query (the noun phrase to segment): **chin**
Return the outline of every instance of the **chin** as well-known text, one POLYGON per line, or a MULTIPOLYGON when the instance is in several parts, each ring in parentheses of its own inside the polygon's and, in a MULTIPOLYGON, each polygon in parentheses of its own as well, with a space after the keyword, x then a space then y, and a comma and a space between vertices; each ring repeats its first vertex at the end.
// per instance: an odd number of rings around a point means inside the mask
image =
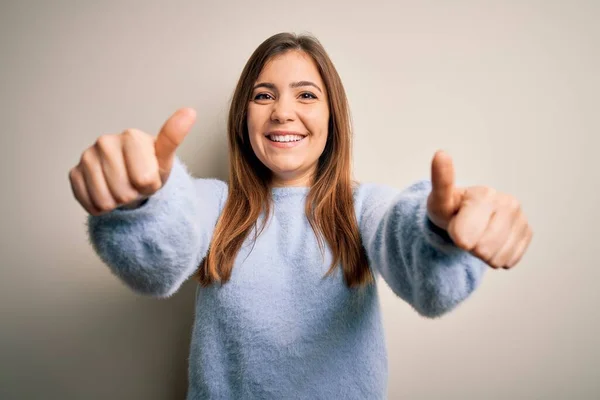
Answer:
POLYGON ((285 167, 278 167, 270 168, 272 172, 280 176, 285 177, 290 177, 295 175, 299 169, 299 167, 294 168, 287 166, 285 167))
MULTIPOLYGON (((269 169, 275 172, 282 174, 294 173, 295 172, 303 167, 302 161, 291 160, 277 160, 276 162, 272 162, 268 165, 269 169)), ((274 159, 270 161, 275 161, 274 159)))

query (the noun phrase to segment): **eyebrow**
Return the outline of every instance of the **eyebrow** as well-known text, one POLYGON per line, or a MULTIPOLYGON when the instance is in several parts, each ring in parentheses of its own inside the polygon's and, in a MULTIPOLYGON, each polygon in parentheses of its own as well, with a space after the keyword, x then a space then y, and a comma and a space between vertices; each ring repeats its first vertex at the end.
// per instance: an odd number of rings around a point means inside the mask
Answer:
MULTIPOLYGON (((312 86, 314 87, 322 93, 322 91, 319 87, 319 86, 314 83, 310 81, 297 81, 299 82, 294 82, 290 83, 289 87, 294 88, 306 86, 312 86)), ((270 89, 274 91, 278 91, 277 90, 276 86, 272 83, 266 82, 262 82, 264 83, 258 83, 258 84, 254 86, 253 90, 262 87, 270 89)))

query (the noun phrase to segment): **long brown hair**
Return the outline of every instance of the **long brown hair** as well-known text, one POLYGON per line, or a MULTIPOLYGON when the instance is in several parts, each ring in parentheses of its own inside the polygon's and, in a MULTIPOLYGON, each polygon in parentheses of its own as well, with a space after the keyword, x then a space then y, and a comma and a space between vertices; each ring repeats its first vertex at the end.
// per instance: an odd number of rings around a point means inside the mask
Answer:
POLYGON ((264 65, 274 56, 292 50, 301 51, 311 56, 316 63, 328 93, 330 114, 327 141, 323 152, 318 161, 317 170, 306 200, 305 212, 323 253, 323 236, 329 245, 333 256, 332 263, 324 278, 334 272, 337 262, 341 263, 347 287, 362 287, 374 281, 360 236, 353 203, 353 188, 356 183, 351 178, 351 120, 347 98, 340 78, 333 64, 322 45, 315 37, 305 34, 279 33, 265 40, 252 54, 242 72, 232 99, 228 119, 229 174, 228 195, 224 208, 217 222, 208 253, 201 263, 194 277, 204 287, 216 281, 226 282, 230 279, 235 257, 252 228, 256 226, 260 213, 265 210, 266 214, 259 232, 255 229, 255 239, 266 226, 272 205, 270 182, 273 174, 255 155, 250 145, 247 122, 247 107, 252 95, 253 87, 264 65))

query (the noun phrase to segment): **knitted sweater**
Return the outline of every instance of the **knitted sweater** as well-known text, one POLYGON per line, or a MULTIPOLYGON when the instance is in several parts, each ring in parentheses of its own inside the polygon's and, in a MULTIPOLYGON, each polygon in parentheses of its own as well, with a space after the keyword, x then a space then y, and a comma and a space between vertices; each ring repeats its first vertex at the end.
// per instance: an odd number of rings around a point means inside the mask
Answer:
MULTIPOLYGON (((376 284, 360 289, 347 289, 340 266, 332 277, 323 278, 333 260, 327 245, 322 256, 316 237, 304 213, 308 187, 281 187, 272 189, 274 206, 268 225, 254 244, 252 231, 237 256, 229 283, 196 288, 195 318, 190 348, 187 399, 385 399, 387 390, 387 353, 376 284)), ((140 208, 129 210, 116 209, 101 216, 88 215, 87 228, 91 244, 100 258, 120 280, 135 292, 160 298, 171 296, 196 269, 207 253, 214 228, 227 198, 227 184, 221 180, 194 178, 177 156, 168 182, 140 208)), ((354 191, 354 203, 361 238, 377 283, 382 280, 421 316, 435 318, 449 312, 468 297, 480 283, 487 264, 454 245, 448 234, 431 223, 426 215, 426 201, 431 188, 430 180, 420 180, 402 190, 379 184, 362 183, 354 191)))

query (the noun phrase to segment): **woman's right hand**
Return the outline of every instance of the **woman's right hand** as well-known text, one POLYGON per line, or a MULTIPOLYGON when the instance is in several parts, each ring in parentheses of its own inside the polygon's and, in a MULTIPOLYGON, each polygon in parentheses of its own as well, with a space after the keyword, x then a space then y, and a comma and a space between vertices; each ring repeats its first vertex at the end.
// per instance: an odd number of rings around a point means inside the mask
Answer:
POLYGON ((96 216, 109 212, 120 206, 135 206, 164 186, 171 172, 176 150, 190 130, 195 121, 196 111, 190 108, 182 108, 174 113, 164 124, 156 138, 137 129, 128 129, 119 134, 108 134, 100 136, 93 145, 83 152, 79 164, 70 170, 69 178, 74 197, 89 214, 96 216))

